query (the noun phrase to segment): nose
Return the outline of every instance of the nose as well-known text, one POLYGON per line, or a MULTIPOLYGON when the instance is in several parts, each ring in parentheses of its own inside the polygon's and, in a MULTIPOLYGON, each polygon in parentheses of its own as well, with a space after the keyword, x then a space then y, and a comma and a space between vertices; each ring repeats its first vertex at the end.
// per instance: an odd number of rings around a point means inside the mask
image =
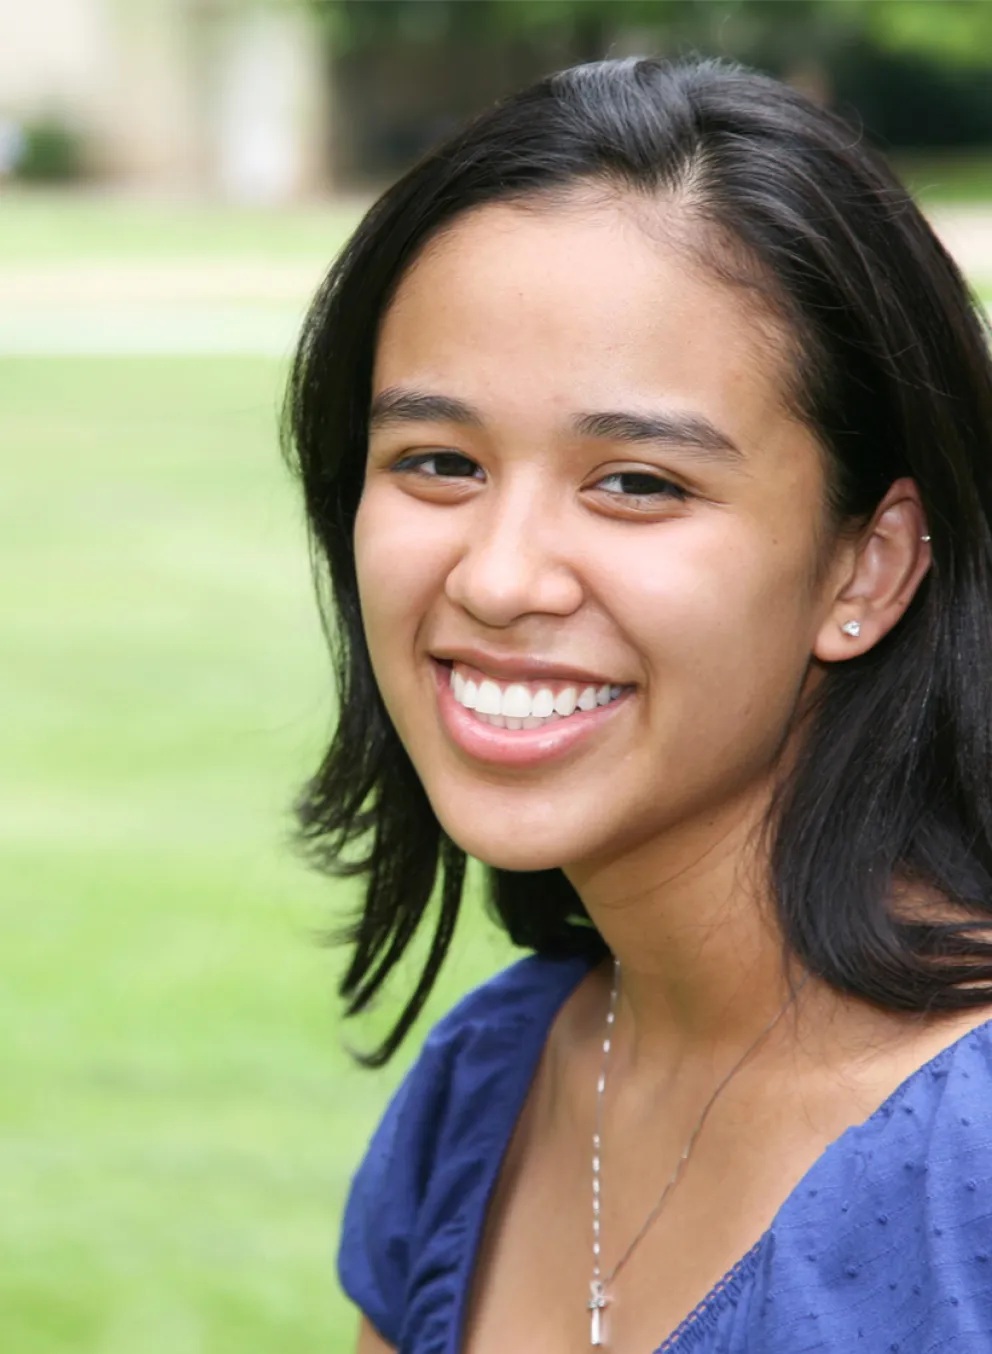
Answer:
POLYGON ((492 491, 478 499, 478 513, 471 516, 459 555, 448 575, 445 589, 447 597, 484 625, 504 629, 528 614, 570 616, 581 604, 584 592, 569 547, 567 526, 533 486, 520 486, 513 492, 492 491))

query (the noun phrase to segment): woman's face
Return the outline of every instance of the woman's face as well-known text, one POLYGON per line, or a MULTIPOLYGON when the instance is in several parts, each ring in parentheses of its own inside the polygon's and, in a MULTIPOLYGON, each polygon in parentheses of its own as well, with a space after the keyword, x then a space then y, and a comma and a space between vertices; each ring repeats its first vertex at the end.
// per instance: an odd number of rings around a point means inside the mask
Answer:
POLYGON ((783 404, 781 347, 747 307, 747 295, 707 279, 682 251, 643 232, 632 208, 619 204, 534 209, 493 204, 463 218, 431 245, 406 276, 384 321, 375 362, 367 476, 356 527, 357 575, 369 651, 386 706, 443 827, 469 854, 510 870, 567 867, 615 859, 689 823, 711 822, 764 795, 807 676, 813 643, 832 602, 822 566, 823 454, 783 404))

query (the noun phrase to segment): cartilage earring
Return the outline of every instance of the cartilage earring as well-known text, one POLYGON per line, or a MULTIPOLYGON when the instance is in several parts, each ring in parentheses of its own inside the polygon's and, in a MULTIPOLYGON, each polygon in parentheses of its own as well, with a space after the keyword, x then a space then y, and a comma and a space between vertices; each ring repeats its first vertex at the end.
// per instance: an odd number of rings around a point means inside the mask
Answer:
POLYGON ((861 630, 861 625, 858 620, 852 619, 845 623, 840 627, 844 633, 852 637, 859 637, 861 630))

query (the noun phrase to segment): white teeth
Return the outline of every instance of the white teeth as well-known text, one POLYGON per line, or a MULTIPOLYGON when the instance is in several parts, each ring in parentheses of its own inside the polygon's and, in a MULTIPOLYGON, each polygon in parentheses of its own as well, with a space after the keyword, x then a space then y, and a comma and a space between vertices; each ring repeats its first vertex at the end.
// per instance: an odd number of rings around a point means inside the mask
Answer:
POLYGON ((575 687, 567 687, 554 698, 554 711, 563 716, 568 716, 574 713, 577 703, 577 693, 575 687))
POLYGON ((530 716, 532 712, 530 694, 526 687, 520 684, 511 684, 502 693, 500 712, 505 716, 521 719, 530 716))
POLYGON ((545 719, 554 712, 554 698, 550 689, 546 687, 539 689, 531 699, 530 715, 545 719))
POLYGON ((513 730, 538 728, 547 723, 570 716, 576 711, 591 711, 614 700, 626 689, 614 684, 591 685, 580 688, 574 685, 566 687, 556 695, 549 686, 532 687, 520 682, 503 685, 491 679, 476 680, 466 677, 452 666, 448 681, 455 700, 465 708, 474 711, 480 720, 493 726, 513 730))
POLYGON ((474 708, 480 713, 491 715, 501 715, 501 691, 496 682, 489 680, 483 680, 479 687, 474 708))

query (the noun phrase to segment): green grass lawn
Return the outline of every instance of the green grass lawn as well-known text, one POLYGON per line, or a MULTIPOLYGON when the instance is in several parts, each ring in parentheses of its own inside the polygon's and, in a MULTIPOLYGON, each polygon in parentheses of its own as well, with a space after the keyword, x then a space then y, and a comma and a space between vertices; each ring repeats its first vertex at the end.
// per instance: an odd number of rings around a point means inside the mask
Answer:
POLYGON ((123 262, 153 259, 233 262, 245 259, 325 264, 361 211, 358 203, 317 203, 305 207, 233 210, 223 205, 120 198, 103 194, 36 190, 9 190, 0 196, 0 266, 17 262, 123 262))
MULTIPOLYGON (((245 258, 325 263, 342 235, 358 219, 361 201, 319 202, 290 210, 263 209, 233 211, 228 207, 109 197, 97 191, 88 194, 18 190, 0 195, 0 266, 17 262, 76 261, 124 261, 155 259, 233 262, 245 258)), ((992 202, 992 148, 968 153, 936 152, 893 155, 896 169, 925 206, 992 202)))
MULTIPOLYGON (((347 1349, 354 1321, 336 1287, 333 1263, 338 1215, 349 1175, 398 1072, 359 1073, 345 1054, 332 986, 338 959, 315 944, 314 932, 346 914, 347 892, 306 873, 286 846, 292 790, 313 765, 332 714, 327 668, 312 605, 300 511, 275 447, 274 418, 281 368, 266 359, 37 359, 0 362, 0 434, 7 476, 0 508, 0 585, 3 607, 0 864, 6 954, 0 994, 0 1350, 5 1354, 264 1354, 347 1349)), ((432 1014, 504 957, 484 924, 469 925, 432 1014)))

